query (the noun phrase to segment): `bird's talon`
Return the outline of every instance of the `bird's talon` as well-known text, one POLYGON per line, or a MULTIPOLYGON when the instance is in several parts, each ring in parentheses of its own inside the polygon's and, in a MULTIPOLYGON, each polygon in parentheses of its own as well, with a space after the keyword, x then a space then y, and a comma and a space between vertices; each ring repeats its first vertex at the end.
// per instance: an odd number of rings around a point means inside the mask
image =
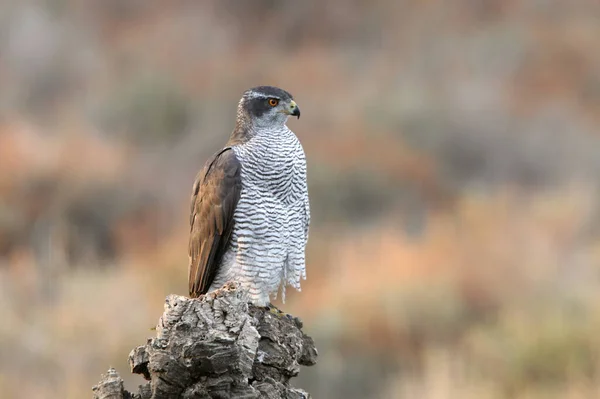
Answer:
POLYGON ((281 317, 285 317, 293 320, 293 316, 289 314, 282 311, 272 304, 270 302, 265 308, 268 312, 276 316, 281 317))

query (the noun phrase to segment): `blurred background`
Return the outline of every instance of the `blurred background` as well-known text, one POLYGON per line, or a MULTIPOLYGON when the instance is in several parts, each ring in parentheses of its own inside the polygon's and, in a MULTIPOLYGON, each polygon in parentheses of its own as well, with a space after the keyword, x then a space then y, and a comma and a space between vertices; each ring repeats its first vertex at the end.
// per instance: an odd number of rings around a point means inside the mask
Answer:
POLYGON ((277 85, 293 93, 302 110, 302 119, 289 121, 306 150, 313 218, 307 256, 308 278, 301 293, 291 292, 283 309, 303 319, 306 332, 314 337, 320 354, 318 366, 303 369, 295 383, 319 398, 600 398, 600 3, 596 0, 315 1, 3 0, 0 7, 0 398, 86 398, 109 366, 116 367, 132 390, 143 380, 129 374, 127 355, 152 335, 167 293, 187 294, 187 254, 189 198, 194 177, 209 155, 224 145, 234 124, 235 106, 244 89, 261 84, 277 85))

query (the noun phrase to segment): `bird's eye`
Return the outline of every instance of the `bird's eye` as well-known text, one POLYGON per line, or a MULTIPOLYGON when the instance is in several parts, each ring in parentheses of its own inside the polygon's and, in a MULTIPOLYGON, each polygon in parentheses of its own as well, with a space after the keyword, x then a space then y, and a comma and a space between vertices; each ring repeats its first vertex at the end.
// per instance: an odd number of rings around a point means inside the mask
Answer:
POLYGON ((268 101, 269 105, 273 107, 275 107, 277 104, 278 106, 279 100, 275 98, 270 98, 268 101))

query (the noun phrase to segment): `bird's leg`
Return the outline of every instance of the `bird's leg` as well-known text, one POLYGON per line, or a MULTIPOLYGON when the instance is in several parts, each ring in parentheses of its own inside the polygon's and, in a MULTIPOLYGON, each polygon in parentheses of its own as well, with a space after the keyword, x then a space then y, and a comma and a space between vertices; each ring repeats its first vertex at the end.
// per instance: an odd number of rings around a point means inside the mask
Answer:
POLYGON ((265 311, 266 310, 273 314, 278 315, 282 314, 283 312, 270 302, 269 301, 265 307, 265 311))
POLYGON ((275 315, 279 317, 285 317, 291 319, 295 319, 293 318, 295 317, 290 314, 284 312, 277 308, 276 306, 269 302, 265 307, 266 310, 275 315))

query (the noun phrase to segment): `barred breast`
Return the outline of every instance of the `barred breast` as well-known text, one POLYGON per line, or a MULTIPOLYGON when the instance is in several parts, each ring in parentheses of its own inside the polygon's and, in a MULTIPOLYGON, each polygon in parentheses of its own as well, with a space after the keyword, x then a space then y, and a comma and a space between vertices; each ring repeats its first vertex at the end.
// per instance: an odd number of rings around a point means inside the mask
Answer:
POLYGON ((305 154, 301 144, 293 132, 284 126, 282 130, 259 135, 245 143, 232 147, 242 166, 242 191, 234 216, 234 224, 230 248, 223 257, 222 263, 210 290, 220 287, 227 281, 238 281, 249 291, 252 301, 257 304, 266 305, 272 296, 276 297, 280 287, 282 298, 285 302, 285 287, 287 283, 300 291, 300 278, 306 278, 305 261, 305 247, 308 237, 308 227, 310 216, 307 187, 305 154))

